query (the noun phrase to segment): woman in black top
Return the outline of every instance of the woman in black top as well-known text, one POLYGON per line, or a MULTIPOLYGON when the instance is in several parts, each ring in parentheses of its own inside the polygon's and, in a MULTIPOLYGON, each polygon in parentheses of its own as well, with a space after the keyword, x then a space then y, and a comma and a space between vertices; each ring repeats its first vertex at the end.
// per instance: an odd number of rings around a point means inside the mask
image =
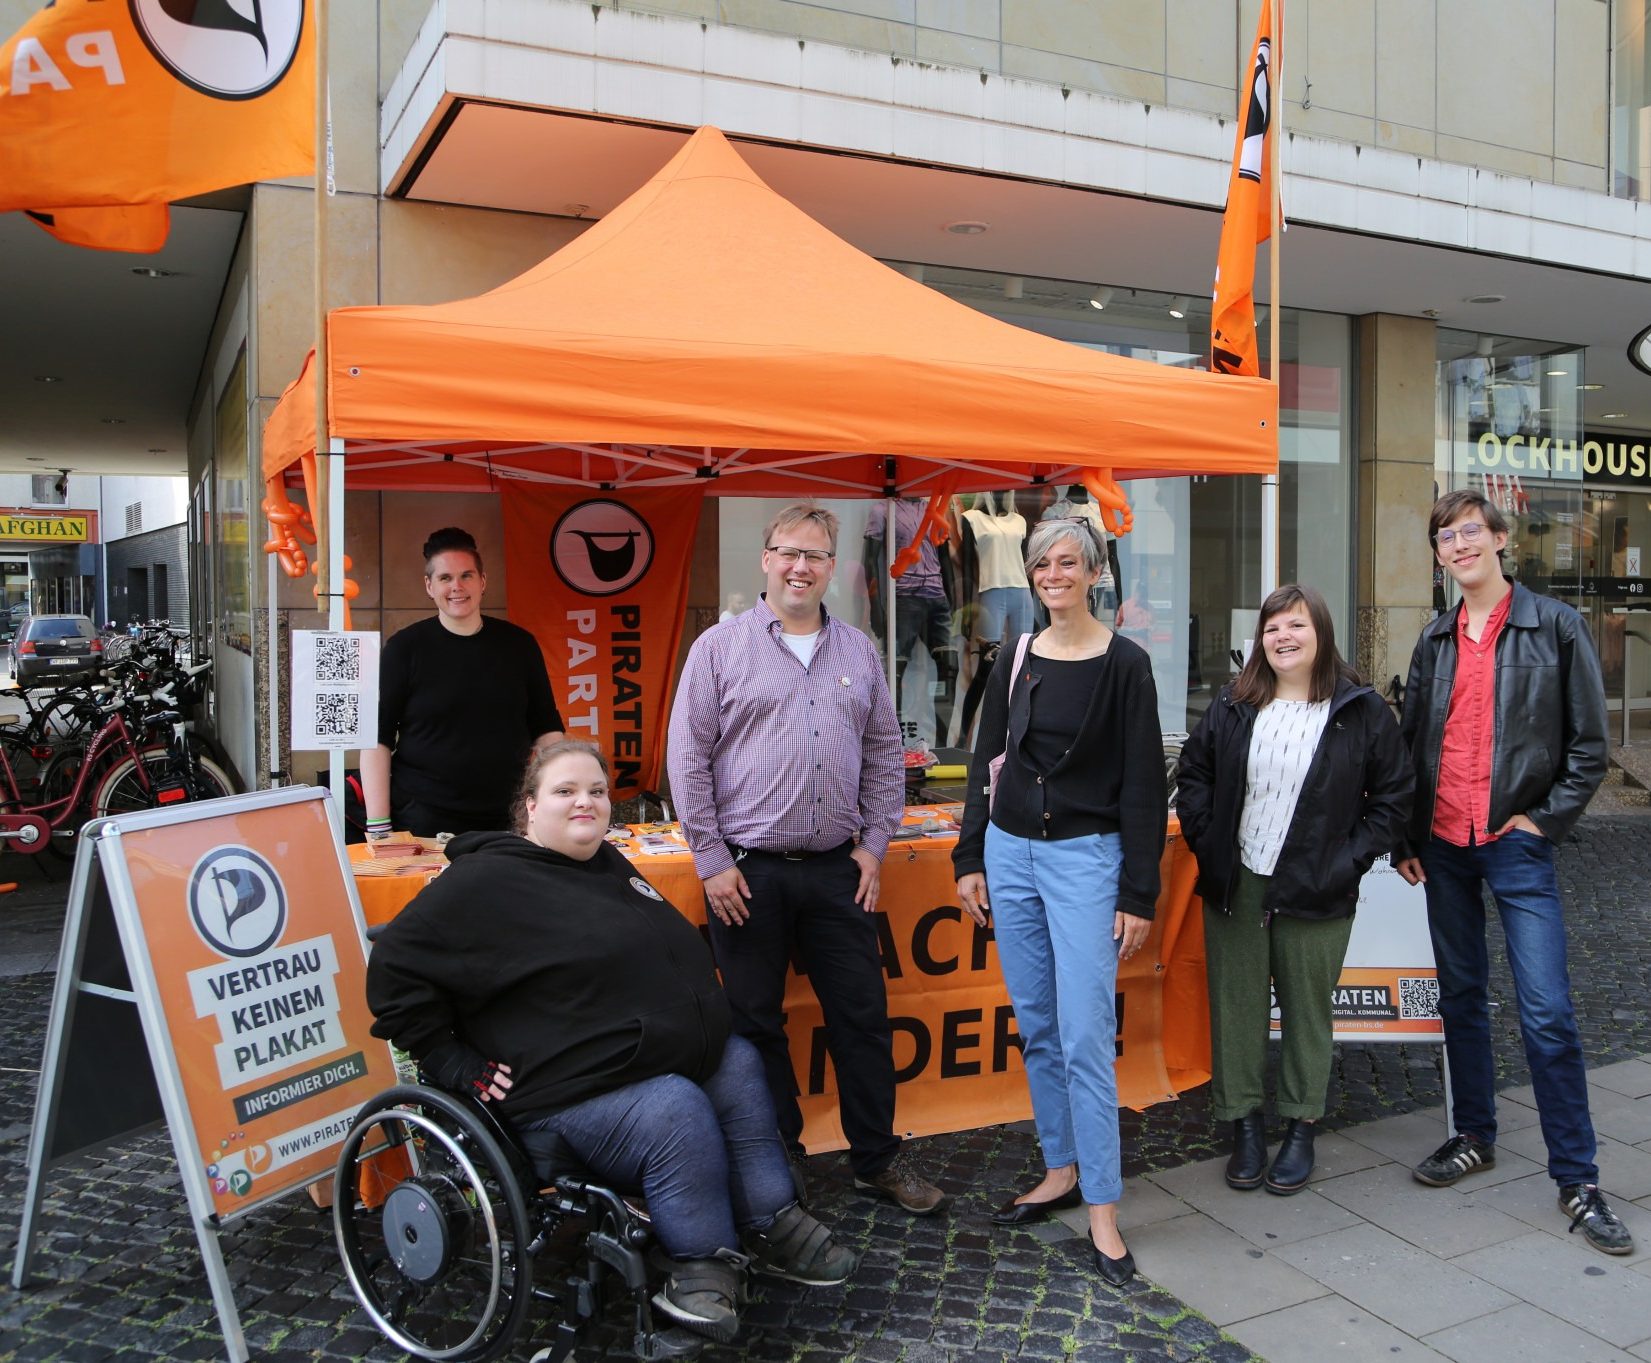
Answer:
POLYGON ((379 745, 360 754, 368 838, 387 837, 392 827, 423 836, 508 828, 516 779, 531 750, 562 736, 562 726, 538 640, 524 628, 481 612, 486 579, 476 541, 463 529, 451 527, 433 532, 423 546, 425 590, 437 613, 400 630, 387 640, 381 656, 379 695, 379 745))
POLYGON ((534 755, 521 787, 517 833, 462 834, 447 847, 452 866, 391 923, 370 954, 367 991, 377 1034, 408 1050, 437 1082, 500 1106, 547 1175, 555 1146, 563 1144, 600 1176, 646 1195, 659 1244, 670 1257, 670 1279, 654 1301, 664 1314, 691 1330, 726 1343, 737 1331, 742 1247, 753 1271, 817 1286, 841 1283, 857 1259, 798 1203, 759 1057, 751 1043, 730 1034, 730 1014, 708 949, 695 929, 605 840, 611 808, 605 763, 595 746, 562 739, 534 755))
POLYGON ((955 861, 960 905, 980 924, 993 913, 999 957, 1016 1015, 1046 1174, 1041 1183, 993 1214, 997 1224, 1021 1224, 1085 1200, 1097 1269, 1114 1286, 1127 1282, 1135 1267, 1116 1226, 1116 1210, 1122 1192, 1117 1121, 1114 993, 1118 961, 1141 949, 1154 914, 1167 813, 1167 794, 1155 689, 1147 653, 1093 618, 1090 601, 1101 575, 1103 547, 1088 521, 1041 522, 1027 541, 1026 571, 1052 622, 1031 643, 1019 668, 1007 643, 988 686, 955 861), (1006 754, 989 808, 989 765, 1000 751, 1006 754))

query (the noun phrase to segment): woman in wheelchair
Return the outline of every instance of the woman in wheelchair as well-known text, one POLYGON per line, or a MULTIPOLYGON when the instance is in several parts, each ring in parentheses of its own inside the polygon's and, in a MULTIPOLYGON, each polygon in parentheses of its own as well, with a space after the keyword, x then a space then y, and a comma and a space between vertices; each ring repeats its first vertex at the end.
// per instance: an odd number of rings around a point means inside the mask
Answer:
POLYGON ((653 1304, 671 1320, 723 1343, 737 1333, 743 1270, 812 1285, 840 1284, 856 1268, 856 1256, 799 1205, 757 1052, 730 1031, 730 1011, 701 936, 605 839, 611 810, 606 767, 598 748, 566 739, 541 749, 529 762, 517 803, 517 832, 469 833, 448 844, 449 867, 384 931, 371 952, 367 989, 377 1034, 411 1053, 439 1085, 476 1094, 507 1117, 546 1177, 550 1151, 562 1143, 597 1176, 644 1194, 669 1275, 653 1304))

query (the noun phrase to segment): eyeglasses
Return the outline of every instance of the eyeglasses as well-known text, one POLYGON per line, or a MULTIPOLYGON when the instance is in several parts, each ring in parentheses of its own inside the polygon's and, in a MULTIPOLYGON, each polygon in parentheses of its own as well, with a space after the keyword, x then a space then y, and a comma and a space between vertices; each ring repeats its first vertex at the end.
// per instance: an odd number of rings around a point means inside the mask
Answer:
POLYGON ((812 567, 823 567, 835 559, 835 553, 816 550, 805 550, 788 546, 766 546, 767 551, 776 555, 781 563, 788 566, 794 566, 799 559, 803 559, 812 567))
POLYGON ((1479 523, 1467 523, 1456 528, 1440 530, 1434 538, 1439 549, 1449 549, 1459 536, 1464 544, 1471 545, 1477 543, 1486 526, 1479 523))

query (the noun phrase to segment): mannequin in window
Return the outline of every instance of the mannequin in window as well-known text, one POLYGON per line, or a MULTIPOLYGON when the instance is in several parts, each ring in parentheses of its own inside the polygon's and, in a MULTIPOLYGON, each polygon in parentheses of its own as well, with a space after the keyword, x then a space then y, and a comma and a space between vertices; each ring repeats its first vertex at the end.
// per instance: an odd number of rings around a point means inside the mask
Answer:
POLYGON ((1027 528, 1025 518, 1017 512, 1013 490, 997 495, 983 491, 960 517, 964 600, 974 605, 970 647, 979 660, 967 682, 957 743, 969 748, 974 718, 1001 644, 1033 629, 1033 597, 1025 575, 1024 563, 1027 528))
MULTIPOLYGON (((952 634, 951 613, 955 595, 954 572, 950 550, 926 540, 920 547, 918 561, 898 579, 888 577, 890 554, 885 542, 887 504, 880 501, 872 504, 868 515, 862 559, 866 575, 872 633, 880 645, 886 636, 886 602, 891 584, 895 603, 896 701, 899 706, 906 667, 920 641, 933 660, 937 681, 934 711, 935 746, 944 746, 948 741, 958 667, 958 650, 952 634)), ((895 505, 895 554, 914 540, 928 504, 926 498, 904 498, 895 505)))
POLYGON ((1084 519, 1091 523, 1105 548, 1101 575, 1092 595, 1091 612, 1097 620, 1110 625, 1119 603, 1117 585, 1119 574, 1116 540, 1102 523, 1099 507, 1090 497, 1087 489, 1081 483, 1067 486, 1064 494, 1046 508, 1040 519, 1084 519))

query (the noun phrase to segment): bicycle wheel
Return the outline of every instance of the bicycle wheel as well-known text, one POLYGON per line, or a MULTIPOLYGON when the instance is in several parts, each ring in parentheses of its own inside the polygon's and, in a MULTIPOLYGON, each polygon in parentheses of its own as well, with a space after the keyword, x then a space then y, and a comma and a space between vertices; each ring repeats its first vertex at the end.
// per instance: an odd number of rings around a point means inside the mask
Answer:
POLYGON ((92 798, 91 817, 98 818, 190 801, 215 798, 234 793, 234 785, 230 777, 211 759, 203 754, 196 757, 196 772, 192 778, 180 769, 169 750, 162 748, 145 748, 141 753, 142 775, 134 758, 124 758, 104 776, 92 798))

